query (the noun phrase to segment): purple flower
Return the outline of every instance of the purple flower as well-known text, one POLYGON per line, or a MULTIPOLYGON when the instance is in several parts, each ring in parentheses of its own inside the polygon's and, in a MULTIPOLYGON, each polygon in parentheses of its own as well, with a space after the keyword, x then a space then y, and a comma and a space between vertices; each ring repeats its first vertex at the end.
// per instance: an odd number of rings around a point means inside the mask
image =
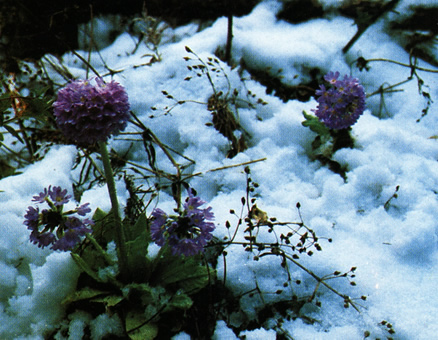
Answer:
POLYGON ((40 233, 39 232, 34 230, 35 231, 32 231, 30 236, 30 240, 33 244, 37 244, 39 248, 43 248, 52 244, 55 242, 56 238, 54 234, 50 232, 46 232, 40 233))
POLYGON ((167 220, 167 216, 165 212, 158 208, 156 208, 152 213, 153 221, 150 227, 151 231, 151 236, 152 240, 154 240, 157 245, 162 246, 164 245, 166 240, 165 239, 164 234, 166 227, 165 225, 167 220))
POLYGON ((64 233, 62 237, 57 241, 53 243, 52 249, 66 251, 73 248, 76 244, 80 242, 80 237, 88 233, 92 232, 92 230, 86 227, 85 221, 80 220, 79 218, 74 217, 70 217, 65 220, 64 226, 64 233))
POLYGON ((58 240, 55 242, 53 242, 53 247, 52 245, 51 249, 56 250, 66 251, 74 248, 75 245, 80 242, 80 238, 76 230, 72 229, 67 229, 64 233, 63 237, 62 237, 58 240))
POLYGON ((334 85, 339 81, 337 80, 340 74, 339 72, 334 72, 336 73, 330 72, 328 74, 324 76, 324 79, 332 85, 334 85))
POLYGON ((69 202, 69 200, 72 196, 71 195, 67 195, 67 191, 66 189, 62 190, 62 188, 58 186, 53 187, 53 191, 49 185, 49 187, 48 194, 55 206, 60 206, 65 204, 69 202))
MULTIPOLYGON (((43 192, 42 191, 39 195, 33 196, 33 197, 32 201, 35 202, 40 203, 44 203, 46 199, 48 196, 48 190, 46 187, 43 192)), ((50 191, 50 187, 49 185, 49 189, 50 191)))
POLYGON ((152 214, 153 220, 151 227, 151 237, 158 245, 162 246, 167 243, 170 247, 173 255, 193 256, 203 251, 208 242, 213 238, 212 233, 215 228, 214 223, 208 221, 214 220, 214 215, 211 211, 211 207, 204 209, 198 209, 202 205, 206 203, 194 195, 193 191, 189 190, 189 195, 184 205, 184 211, 177 216, 168 216, 160 209, 154 209, 152 214))
POLYGON ((24 217, 25 219, 24 223, 31 232, 30 237, 30 241, 42 248, 52 245, 50 249, 66 251, 72 249, 75 245, 81 241, 81 237, 93 231, 90 227, 94 222, 88 218, 82 219, 71 215, 75 213, 82 216, 91 211, 87 203, 80 206, 76 209, 68 212, 63 212, 63 205, 68 202, 72 195, 67 195, 67 190, 64 190, 60 187, 54 187, 50 187, 32 199, 39 204, 45 203, 49 205, 49 209, 42 209, 41 213, 38 207, 29 206, 27 211, 24 217))
POLYGON ((187 213, 198 213, 202 211, 198 209, 199 207, 206 203, 206 202, 202 200, 198 197, 194 196, 193 189, 189 189, 188 191, 189 197, 188 196, 184 204, 184 207, 187 213))
POLYGON ((316 92, 318 104, 317 110, 313 110, 318 118, 329 128, 334 129, 345 129, 355 124, 358 119, 365 109, 365 93, 363 88, 359 83, 358 79, 345 75, 343 80, 339 80, 339 72, 330 72, 323 78, 332 86, 327 89, 323 84, 316 92))
POLYGON ((212 210, 212 207, 207 207, 209 208, 203 209, 203 212, 202 210, 205 219, 208 220, 214 220, 214 213, 210 210, 212 210))
POLYGON ((86 203, 82 205, 80 205, 77 209, 77 214, 81 216, 85 216, 86 214, 91 212, 91 208, 88 207, 90 203, 86 203))
POLYGON ((37 227, 38 226, 39 214, 39 210, 38 206, 35 210, 35 208, 31 206, 29 206, 27 212, 24 217, 25 217, 25 221, 24 224, 25 224, 30 228, 28 229, 33 229, 37 227))
POLYGON ((96 85, 92 85, 91 80, 78 80, 72 81, 65 87, 58 92, 58 97, 53 106, 57 124, 67 138, 75 142, 80 145, 90 145, 100 141, 105 141, 112 135, 124 130, 130 117, 128 97, 126 91, 121 85, 114 81, 106 83, 98 76, 95 80, 96 85))
POLYGON ((171 237, 169 241, 169 245, 171 246, 172 252, 173 255, 177 255, 181 254, 185 256, 193 256, 198 254, 203 251, 203 246, 199 243, 191 239, 183 239, 185 238, 180 239, 175 237, 171 237))

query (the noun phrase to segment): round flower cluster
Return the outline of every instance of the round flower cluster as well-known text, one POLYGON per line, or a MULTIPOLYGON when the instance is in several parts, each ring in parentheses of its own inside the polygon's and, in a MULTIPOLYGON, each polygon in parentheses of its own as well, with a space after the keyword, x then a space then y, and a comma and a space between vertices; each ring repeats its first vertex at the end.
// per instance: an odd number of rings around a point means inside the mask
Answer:
POLYGON ((194 194, 193 190, 189 190, 189 195, 184 204, 184 211, 178 216, 167 216, 165 212, 158 208, 154 209, 152 213, 153 219, 151 226, 151 237, 157 245, 162 246, 167 243, 170 247, 173 255, 181 255, 190 256, 195 255, 203 251, 206 244, 212 237, 212 233, 215 228, 214 223, 208 221, 214 220, 214 215, 211 211, 211 207, 204 209, 199 208, 206 203, 194 194))
POLYGON ((320 85, 320 90, 316 90, 318 105, 317 110, 313 110, 318 118, 329 128, 338 130, 347 128, 355 124, 359 117, 365 109, 365 93, 363 88, 359 83, 358 79, 345 75, 343 80, 338 80, 339 72, 330 72, 323 78, 331 85, 327 90, 324 85, 320 85))
POLYGON ((79 145, 84 146, 91 145, 100 141, 105 142, 112 135, 124 130, 130 117, 128 97, 126 91, 121 85, 114 81, 105 84, 102 78, 97 77, 95 80, 96 85, 91 85, 91 80, 78 80, 72 81, 65 87, 58 92, 58 96, 53 106, 57 124, 65 136, 79 145))
POLYGON ((88 226, 92 225, 93 221, 87 218, 83 219, 72 215, 76 214, 80 216, 84 216, 91 211, 88 202, 74 209, 63 213, 64 204, 68 203, 72 195, 67 195, 67 190, 62 190, 62 187, 52 187, 47 188, 38 195, 33 197, 32 201, 40 204, 47 203, 50 209, 42 209, 40 213, 39 207, 29 206, 25 216, 24 224, 31 230, 30 241, 42 248, 51 245, 51 249, 65 251, 72 249, 75 245, 81 241, 80 237, 93 231, 88 226))

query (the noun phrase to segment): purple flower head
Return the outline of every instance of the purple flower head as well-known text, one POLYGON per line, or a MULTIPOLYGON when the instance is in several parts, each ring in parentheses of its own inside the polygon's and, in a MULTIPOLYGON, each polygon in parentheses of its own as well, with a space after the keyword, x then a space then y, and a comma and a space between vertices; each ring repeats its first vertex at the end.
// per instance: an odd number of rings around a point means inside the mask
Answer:
POLYGON ((167 216, 161 209, 154 209, 152 214, 153 220, 151 227, 151 237, 158 245, 162 246, 167 243, 171 247, 172 254, 176 255, 193 256, 203 251, 208 242, 213 237, 212 233, 215 228, 214 223, 208 221, 214 220, 214 215, 211 211, 211 207, 204 209, 199 208, 206 203, 198 197, 194 196, 196 194, 189 189, 189 195, 184 205, 184 211, 177 216, 167 216))
POLYGON ((323 78, 331 85, 328 89, 323 85, 316 91, 318 106, 316 110, 313 110, 318 118, 329 128, 338 130, 347 128, 356 123, 358 119, 365 109, 365 93, 363 88, 359 83, 358 79, 345 75, 343 79, 339 81, 339 72, 330 72, 323 78))
POLYGON ((50 209, 43 209, 40 211, 38 207, 29 206, 27 211, 24 217, 25 219, 24 223, 31 232, 30 237, 30 241, 42 248, 52 245, 50 249, 66 251, 72 249, 75 245, 81 241, 81 237, 93 230, 89 228, 94 222, 88 218, 82 219, 71 215, 75 213, 82 216, 91 211, 87 203, 80 206, 75 210, 63 213, 63 205, 68 202, 72 195, 67 195, 67 190, 64 190, 60 187, 52 187, 50 186, 37 196, 34 196, 33 201, 39 204, 46 203, 50 209))
POLYGON ((65 87, 58 92, 58 97, 53 106, 57 124, 67 138, 81 145, 87 146, 95 143, 99 141, 105 141, 112 135, 124 130, 130 117, 128 97, 124 88, 118 83, 114 81, 105 84, 102 78, 97 77, 95 80, 95 85, 90 84, 92 80, 78 80, 72 81, 65 87))
POLYGON ((92 231, 89 227, 88 229, 86 225, 83 221, 76 217, 68 217, 64 224, 64 232, 62 236, 53 244, 52 249, 66 251, 73 248, 76 244, 80 242, 80 237, 85 235, 87 233, 91 233, 92 231))
POLYGON ((67 195, 67 191, 66 189, 62 190, 62 188, 58 186, 53 187, 53 191, 49 185, 49 187, 48 194, 55 206, 61 206, 69 202, 69 200, 72 196, 71 195, 67 195))

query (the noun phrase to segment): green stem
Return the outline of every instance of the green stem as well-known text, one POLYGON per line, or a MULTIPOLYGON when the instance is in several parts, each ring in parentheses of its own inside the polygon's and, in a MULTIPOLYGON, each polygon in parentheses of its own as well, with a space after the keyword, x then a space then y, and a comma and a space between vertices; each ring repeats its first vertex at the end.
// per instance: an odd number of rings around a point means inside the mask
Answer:
POLYGON ((225 56, 225 60, 228 65, 231 66, 231 51, 232 47, 233 29, 233 16, 230 9, 229 10, 228 16, 227 39, 225 56))
POLYGON ((128 273, 127 259, 127 255, 125 247, 126 239, 121 218, 119 212, 119 205, 118 203, 114 175, 111 166, 108 152, 106 143, 102 142, 99 143, 100 152, 104 168, 105 176, 112 207, 112 212, 114 219, 115 228, 116 236, 115 242, 116 242, 120 273, 122 280, 127 279, 128 273))

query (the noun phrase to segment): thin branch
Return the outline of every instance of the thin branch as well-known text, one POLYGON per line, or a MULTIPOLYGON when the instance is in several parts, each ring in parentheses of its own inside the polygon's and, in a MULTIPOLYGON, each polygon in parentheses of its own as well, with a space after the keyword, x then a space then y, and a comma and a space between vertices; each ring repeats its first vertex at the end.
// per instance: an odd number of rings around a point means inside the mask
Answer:
POLYGON ((223 170, 251 164, 267 160, 267 158, 263 158, 255 160, 254 160, 237 164, 230 165, 212 169, 208 170, 204 172, 198 172, 190 175, 184 178, 187 179, 195 176, 199 176, 210 172, 220 171, 223 170))
MULTIPOLYGON (((358 23, 358 31, 342 50, 344 54, 348 52, 349 50, 365 31, 371 26, 383 15, 387 12, 392 10, 397 4, 400 0, 392 0, 382 6, 379 11, 376 11, 373 15, 368 18, 367 22, 358 23)), ((363 15, 361 12, 359 15, 363 15)))
MULTIPOLYGON (((377 61, 388 62, 396 64, 402 66, 411 68, 414 66, 412 65, 411 65, 388 59, 382 58, 374 58, 372 59, 366 59, 366 61, 367 63, 371 61, 377 61)), ((434 70, 415 66, 416 71, 417 70, 434 73, 438 73, 438 70, 434 70)))
MULTIPOLYGON (((325 282, 325 279, 318 276, 310 270, 298 262, 288 255, 283 252, 282 255, 311 276, 319 283, 322 284, 330 290, 337 295, 341 297, 347 302, 352 305, 355 310, 360 313, 360 311, 358 308, 351 299, 350 297, 339 292, 331 286, 325 282)), ((278 256, 278 254, 269 253, 265 253, 258 256, 260 257, 268 255, 273 255, 278 256)))
POLYGON ((101 76, 95 68, 84 58, 78 53, 76 51, 72 50, 72 53, 77 57, 83 62, 84 62, 86 66, 90 68, 97 77, 101 77, 101 76))

